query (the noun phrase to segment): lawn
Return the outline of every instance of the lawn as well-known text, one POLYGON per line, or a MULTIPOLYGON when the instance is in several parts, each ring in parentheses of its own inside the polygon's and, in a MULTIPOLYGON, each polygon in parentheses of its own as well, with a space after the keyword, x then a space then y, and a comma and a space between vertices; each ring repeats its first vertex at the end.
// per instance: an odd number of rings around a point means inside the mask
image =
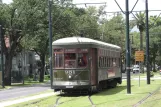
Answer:
MULTIPOLYGON (((138 83, 139 83, 138 80, 131 80, 131 94, 127 94, 126 80, 125 82, 124 80, 123 83, 115 88, 106 90, 96 94, 92 95, 91 98, 94 103, 96 106, 97 107, 130 107, 136 104, 142 99, 149 95, 149 93, 152 93, 161 86, 161 80, 151 80, 151 84, 149 85, 148 86, 146 80, 141 80, 140 83, 140 87, 138 83)), ((59 107, 91 107, 91 103, 89 101, 87 96, 81 96, 79 97, 62 97, 59 101, 60 104, 59 107)), ((43 99, 38 99, 34 101, 31 101, 20 104, 14 105, 11 107, 23 107, 21 106, 28 107, 45 107, 54 106, 55 102, 56 102, 56 98, 60 97, 58 96, 53 96, 43 99)), ((150 100, 152 105, 155 102, 160 100, 161 96, 160 93, 156 93, 155 95, 149 98, 143 102, 142 107, 152 107, 150 106, 149 106, 149 102, 147 103, 146 101, 150 100), (150 99, 151 98, 153 99, 150 99)), ((160 104, 159 101, 158 103, 160 104)))
POLYGON ((150 97, 144 102, 142 104, 140 107, 159 107, 160 104, 161 106, 161 90, 158 91, 153 95, 150 97))
MULTIPOLYGON (((93 96, 92 97, 93 102, 94 102, 97 107, 130 107, 134 105, 142 99, 149 95, 150 92, 152 92, 157 89, 161 86, 161 84, 159 80, 151 81, 151 84, 149 85, 146 84, 146 81, 142 81, 144 80, 140 81, 140 86, 139 88, 138 81, 131 81, 131 94, 127 94, 126 81, 121 85, 114 89, 110 89, 107 91, 97 94, 93 96)), ((146 107, 148 107, 147 105, 146 107)))
POLYGON ((22 83, 12 83, 11 86, 30 86, 36 84, 43 84, 49 81, 50 79, 48 75, 45 75, 44 77, 44 81, 43 82, 39 82, 38 78, 37 80, 35 80, 32 78, 26 77, 24 80, 24 84, 22 83))

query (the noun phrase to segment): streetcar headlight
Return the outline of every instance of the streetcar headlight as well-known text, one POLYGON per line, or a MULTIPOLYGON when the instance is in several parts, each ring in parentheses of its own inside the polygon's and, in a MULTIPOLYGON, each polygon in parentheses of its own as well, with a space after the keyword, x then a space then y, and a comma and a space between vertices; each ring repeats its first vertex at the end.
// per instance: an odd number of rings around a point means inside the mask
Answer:
POLYGON ((70 78, 71 78, 70 74, 69 77, 70 78))

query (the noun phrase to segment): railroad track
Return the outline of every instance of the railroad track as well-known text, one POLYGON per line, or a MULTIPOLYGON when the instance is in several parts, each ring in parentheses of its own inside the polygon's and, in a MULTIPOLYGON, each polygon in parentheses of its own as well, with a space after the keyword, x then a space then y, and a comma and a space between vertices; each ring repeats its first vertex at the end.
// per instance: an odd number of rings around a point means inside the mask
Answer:
POLYGON ((55 103, 54 107, 57 107, 59 105, 59 101, 62 97, 61 96, 56 99, 56 103, 55 103))
POLYGON ((65 97, 61 96, 57 98, 55 103, 54 106, 55 107, 57 107, 62 104, 65 103, 75 100, 79 99, 80 98, 75 98, 75 97, 66 101, 62 102, 60 102, 60 98, 61 99, 65 97))
MULTIPOLYGON (((60 102, 60 98, 61 99, 65 97, 61 96, 57 98, 55 103, 54 106, 54 107, 58 107, 60 105, 71 101, 78 100, 81 98, 79 97, 75 98, 77 97, 75 97, 66 101, 62 102, 60 102)), ((87 97, 92 106, 93 107, 95 107, 95 105, 92 100, 91 97, 91 95, 89 95, 84 97, 87 97)), ((69 98, 71 98, 70 96, 69 98)))
POLYGON ((92 106, 93 107, 97 106, 96 105, 95 106, 91 98, 91 95, 88 95, 88 98, 92 106))
POLYGON ((144 102, 146 102, 144 101, 153 95, 158 91, 161 89, 161 87, 160 87, 155 90, 156 91, 151 92, 145 97, 135 104, 134 103, 133 107, 137 107, 143 103, 144 102))

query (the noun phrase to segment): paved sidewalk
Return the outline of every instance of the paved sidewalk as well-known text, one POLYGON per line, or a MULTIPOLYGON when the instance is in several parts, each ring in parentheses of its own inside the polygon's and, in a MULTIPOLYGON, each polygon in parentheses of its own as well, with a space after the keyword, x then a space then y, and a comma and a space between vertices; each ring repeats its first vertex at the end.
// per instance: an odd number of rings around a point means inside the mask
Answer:
POLYGON ((39 94, 41 95, 36 95, 29 97, 21 98, 21 99, 6 101, 0 102, 0 107, 10 106, 11 105, 21 103, 28 101, 37 99, 42 98, 48 97, 54 95, 58 94, 59 93, 49 92, 51 93, 39 94))

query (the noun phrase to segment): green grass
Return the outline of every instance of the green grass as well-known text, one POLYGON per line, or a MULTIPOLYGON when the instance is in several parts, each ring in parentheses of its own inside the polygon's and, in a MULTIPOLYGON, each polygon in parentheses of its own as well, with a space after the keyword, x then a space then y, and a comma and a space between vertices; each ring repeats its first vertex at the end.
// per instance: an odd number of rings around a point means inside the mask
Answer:
MULTIPOLYGON (((158 71, 157 72, 153 72, 151 73, 155 76, 160 76, 161 78, 160 72, 158 71)), ((145 73, 140 73, 141 78, 142 77, 143 77, 147 76, 147 72, 143 72, 145 73)), ((131 77, 138 77, 139 75, 139 74, 135 75, 131 75, 131 77)))
POLYGON ((3 88, 1 84, 0 89, 1 90, 10 89, 12 87, 10 86, 6 86, 3 88))
POLYGON ((157 89, 161 84, 158 80, 154 80, 156 81, 151 81, 151 85, 148 85, 147 86, 146 81, 140 81, 141 84, 139 88, 138 81, 132 81, 131 88, 131 94, 127 94, 126 83, 125 81, 122 85, 121 85, 118 87, 114 89, 111 89, 107 91, 100 93, 96 95, 92 96, 92 99, 97 106, 98 107, 130 107, 132 106, 145 97, 150 93, 148 92, 151 92, 157 89))
MULTIPOLYGON (((126 80, 125 82, 124 80, 123 83, 115 88, 106 90, 96 94, 92 95, 92 100, 96 106, 97 107, 131 107, 142 99, 149 95, 149 93, 154 91, 159 87, 161 86, 161 80, 151 80, 151 84, 149 85, 148 86, 145 80, 141 80, 140 82, 140 86, 138 85, 139 81, 137 80, 131 80, 131 94, 127 94, 126 80)), ((59 103, 62 103, 58 106, 61 107, 91 107, 91 103, 89 101, 87 96, 81 96, 79 97, 64 97, 60 99, 59 103)), ((56 101, 56 98, 59 96, 54 96, 43 99, 44 100, 40 99, 34 101, 30 101, 25 103, 19 104, 12 106, 13 107, 48 107, 52 105, 53 106, 56 101)), ((154 98, 150 100, 152 103, 152 104, 160 100, 156 100, 161 98, 161 95, 160 97, 158 95, 157 99, 156 96, 154 101, 153 102, 154 98)), ((144 107, 151 107, 148 103, 144 103, 147 105, 143 106, 144 107)), ((161 94, 159 92, 158 94, 154 96, 161 94)), ((159 102, 158 102, 159 104, 161 103, 159 102)))
POLYGON ((9 107, 50 107, 48 106, 53 107, 54 103, 55 105, 56 99, 59 97, 54 95, 52 96, 51 96, 47 98, 42 98, 35 100, 31 100, 33 101, 26 102, 19 104, 12 105, 10 106, 6 106, 9 107))
POLYGON ((142 104, 140 107, 159 107, 157 106, 161 105, 161 90, 159 91, 158 91, 153 95, 150 97, 144 102, 142 104))
MULTIPOLYGON (((10 101, 17 100, 29 97, 32 97, 37 95, 50 93, 54 93, 53 90, 49 90, 51 89, 48 90, 34 94, 25 96, 26 97, 21 97, 8 100, 6 101, 10 101)), ((29 101, 34 104, 35 104, 40 102, 44 100, 44 98, 38 98, 40 99, 29 101)), ((8 107, 22 107, 18 105, 20 104, 13 104, 15 105, 7 106, 8 107)), ((28 106, 28 102, 24 102, 19 105, 28 106)), ((53 97, 58 97, 54 95, 53 95, 53 97)), ((48 97, 49 98, 52 96, 48 97)))
POLYGON ((25 77, 24 80, 24 84, 22 83, 12 83, 11 86, 30 86, 34 84, 43 84, 49 81, 50 79, 48 75, 45 75, 44 77, 44 81, 43 82, 39 82, 38 78, 35 82, 33 79, 34 78, 25 77))
POLYGON ((1 87, 0 85, 0 89, 3 89, 2 85, 1 87))

